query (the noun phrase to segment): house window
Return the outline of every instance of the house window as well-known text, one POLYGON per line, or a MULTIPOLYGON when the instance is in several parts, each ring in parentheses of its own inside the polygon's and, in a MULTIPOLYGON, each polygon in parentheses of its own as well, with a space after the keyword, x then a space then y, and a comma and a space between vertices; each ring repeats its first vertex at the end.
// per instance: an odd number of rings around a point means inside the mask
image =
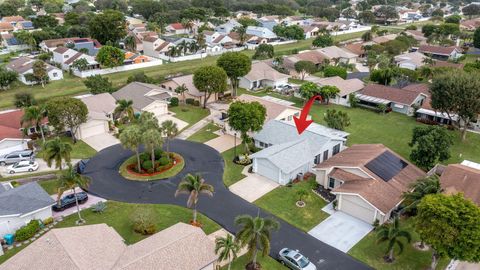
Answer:
POLYGON ((35 133, 36 131, 37 130, 33 127, 32 127, 29 129, 30 133, 35 133))
POLYGON ((335 188, 335 179, 330 177, 329 179, 328 188, 332 189, 335 188))
POLYGON ((315 157, 314 162, 315 164, 319 164, 321 161, 321 154, 320 154, 316 156, 315 157))
POLYGON ((57 77, 58 76, 56 72, 54 72, 53 75, 53 77, 57 77))
POLYGON ((328 158, 328 152, 330 151, 326 150, 325 150, 323 154, 323 161, 326 161, 328 158))
POLYGON ((260 147, 265 147, 265 144, 264 143, 260 141, 259 143, 260 147))
POLYGON ((333 150, 333 154, 331 155, 335 155, 340 152, 340 144, 338 144, 334 146, 333 150))
POLYGON ((292 120, 292 116, 288 116, 287 118, 289 122, 290 121, 292 120))
POLYGON ((161 85, 161 87, 165 89, 166 88, 165 85, 161 85))
POLYGON ((66 59, 69 58, 69 55, 64 55, 65 60, 66 59))

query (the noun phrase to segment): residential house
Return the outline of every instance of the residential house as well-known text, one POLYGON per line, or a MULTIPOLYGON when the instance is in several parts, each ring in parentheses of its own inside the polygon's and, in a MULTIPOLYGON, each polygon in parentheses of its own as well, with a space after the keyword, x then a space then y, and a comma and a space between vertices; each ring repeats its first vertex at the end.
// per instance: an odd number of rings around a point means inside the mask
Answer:
MULTIPOLYGON (((0 21, 3 24, 2 28, 5 28, 5 31, 11 31, 17 30, 21 30, 21 22, 27 21, 21 16, 4 16, 6 17, 2 17, 2 18, 0 21), (10 29, 7 25, 8 23, 13 28, 10 30, 10 29)), ((33 30, 33 25, 32 28, 33 30)))
MULTIPOLYGON (((242 94, 236 98, 236 101, 251 102, 257 102, 261 104, 266 110, 266 117, 265 122, 272 120, 277 120, 282 121, 293 122, 293 116, 300 116, 301 109, 294 107, 292 103, 269 96, 261 97, 254 96, 246 94, 242 94)), ((240 137, 240 133, 232 129, 228 123, 228 115, 227 113, 229 106, 228 104, 215 104, 218 110, 214 112, 211 108, 212 114, 217 114, 214 118, 214 123, 221 127, 225 133, 239 137, 240 137)), ((311 119, 309 115, 307 119, 311 119)))
MULTIPOLYGON (((22 110, 13 110, 9 111, 0 112, 0 156, 3 155, 8 154, 14 151, 28 149, 28 143, 30 140, 29 135, 37 133, 36 127, 26 127, 21 125, 21 120, 24 114, 22 110), (24 128, 27 128, 26 132, 23 131, 24 128)), ((42 125, 44 129, 49 130, 47 125, 48 121, 46 118, 42 121, 42 125)))
MULTIPOLYGON (((51 206, 55 204, 55 202, 45 190, 36 182, 30 182, 14 188, 10 185, 0 184, 0 237, 2 237, 6 234, 11 234, 21 227, 27 224, 32 220, 42 220, 52 217, 52 213, 51 206)), ((9 268, 1 264, 0 269, 7 269, 9 268)))
POLYGON ((326 59, 330 60, 330 62, 334 63, 339 62, 347 64, 355 64, 357 59, 358 55, 350 52, 344 49, 345 48, 340 48, 336 46, 331 46, 327 47, 321 48, 315 50, 323 54, 326 59))
POLYGON ((26 247, 1 265, 0 269, 5 270, 35 269, 40 270, 63 269, 94 270, 160 269, 167 270, 187 270, 192 269, 213 270, 217 257, 215 253, 215 243, 200 228, 182 223, 178 223, 131 245, 127 245, 122 237, 111 227, 105 224, 99 224, 53 229, 26 247))
POLYGON ((142 55, 140 54, 127 51, 126 53, 125 51, 125 57, 124 64, 136 64, 150 62, 151 60, 151 58, 145 55, 142 55))
POLYGON ((419 47, 418 51, 434 59, 439 60, 454 60, 458 59, 461 55, 461 51, 458 47, 454 46, 445 47, 441 46, 427 45, 423 45, 419 47))
POLYGON ((233 39, 228 35, 217 32, 209 31, 204 31, 203 33, 205 37, 205 41, 210 44, 215 45, 219 44, 232 43, 233 41, 233 39))
POLYGON ((320 32, 320 28, 318 26, 312 25, 304 25, 306 26, 302 26, 302 28, 304 32, 305 39, 313 38, 314 37, 318 36, 319 32, 320 32))
POLYGON ((7 22, 0 22, 0 33, 5 33, 12 32, 14 29, 13 25, 11 23, 7 22))
POLYGON ((246 34, 254 36, 268 40, 269 42, 277 39, 277 35, 271 30, 267 28, 263 27, 255 26, 248 26, 246 30, 246 34))
POLYGON ((156 117, 162 116, 168 113, 168 106, 169 102, 172 97, 176 96, 176 93, 172 91, 164 89, 156 85, 145 83, 137 82, 133 82, 117 90, 111 95, 117 100, 131 100, 133 103, 133 108, 135 113, 148 112, 152 112, 156 117))
POLYGON ((35 29, 34 28, 33 23, 30 21, 19 21, 21 22, 17 22, 15 26, 15 30, 23 30, 27 31, 35 29))
POLYGON ((410 190, 410 185, 419 179, 426 176, 424 172, 382 144, 362 144, 352 146, 334 156, 315 167, 316 180, 323 188, 328 190, 336 196, 338 210, 371 224, 378 220, 379 224, 383 224, 390 218, 392 213, 402 201, 403 193, 410 190))
POLYGON ((421 12, 417 9, 403 9, 398 12, 399 16, 399 19, 402 21, 417 21, 423 17, 421 12))
POLYGON ((329 60, 325 55, 320 52, 316 50, 310 50, 306 51, 303 51, 297 54, 292 55, 284 57, 283 60, 283 67, 289 70, 291 76, 299 77, 295 69, 295 63, 299 62, 300 61, 309 61, 313 63, 317 68, 321 68, 319 67, 326 62, 329 62, 329 60))
POLYGON ((87 54, 91 56, 95 56, 98 52, 101 47, 101 45, 97 40, 88 38, 83 38, 73 37, 71 38, 65 38, 45 40, 40 43, 39 46, 41 49, 47 52, 52 52, 58 47, 67 47, 72 48, 78 51, 82 50, 88 50, 87 54))
POLYGON ((343 49, 348 51, 358 56, 357 58, 357 62, 359 62, 358 60, 365 57, 366 56, 366 52, 364 48, 364 44, 361 42, 357 42, 353 43, 349 43, 344 46, 343 49))
MULTIPOLYGON (((186 87, 188 90, 178 97, 183 99, 193 99, 197 101, 201 104, 203 104, 205 97, 205 93, 201 92, 197 89, 193 83, 193 75, 185 75, 171 78, 161 83, 160 87, 162 89, 175 92, 175 89, 182 85, 186 87)), ((207 101, 207 103, 213 102, 217 100, 218 96, 212 94, 207 101)))
POLYGON ((373 44, 382 44, 396 39, 399 36, 396 34, 388 34, 386 35, 374 37, 371 41, 371 42, 364 43, 370 45, 373 44))
POLYGON ((165 55, 168 51, 170 47, 174 45, 169 42, 157 37, 151 36, 149 37, 145 37, 143 40, 143 47, 144 55, 151 57, 159 58, 161 55, 165 55))
POLYGON ((281 73, 274 69, 265 62, 257 62, 252 64, 250 72, 246 76, 240 77, 239 86, 246 89, 251 90, 268 87, 277 88, 288 83, 289 75, 281 73))
POLYGON ((358 23, 354 21, 343 20, 339 20, 334 22, 324 21, 315 21, 310 24, 314 25, 319 27, 320 29, 333 32, 338 32, 352 30, 358 28, 358 23))
POLYGON ((359 101, 359 105, 372 108, 378 108, 379 104, 384 104, 387 108, 387 110, 391 110, 397 112, 411 116, 414 115, 416 109, 421 107, 428 97, 423 93, 403 88, 402 89, 376 84, 369 84, 356 94, 356 96, 359 101))
POLYGON ((252 171, 284 186, 301 175, 311 171, 314 165, 321 163, 342 151, 345 147, 347 138, 349 134, 345 132, 333 129, 314 123, 311 124, 303 133, 299 135, 294 123, 290 122, 275 120, 270 120, 264 125, 262 130, 253 136, 255 147, 263 149, 249 156, 252 158, 252 171))
POLYGON ((447 166, 442 166, 442 169, 440 173, 440 182, 443 192, 447 194, 453 194, 461 192, 468 199, 472 201, 477 205, 480 206, 480 164, 465 160, 460 164, 450 164, 447 166))
POLYGON ((349 97, 352 94, 358 93, 360 91, 365 87, 365 83, 361 80, 356 78, 346 80, 338 76, 323 78, 315 77, 313 76, 306 79, 319 85, 320 87, 325 86, 333 86, 337 87, 340 91, 334 98, 330 98, 329 102, 340 105, 346 106, 350 106, 349 97))
POLYGON ((0 36, 0 41, 1 39, 0 45, 6 48, 8 51, 13 52, 21 51, 25 50, 30 49, 30 46, 19 41, 13 34, 9 33, 1 33, 0 36))
POLYGON ((414 52, 404 53, 405 54, 398 55, 394 57, 394 60, 397 66, 401 68, 407 68, 405 69, 415 70, 425 65, 425 61, 429 58, 423 54, 416 51, 414 52))
POLYGON ((86 122, 80 125, 78 131, 76 135, 78 139, 82 139, 93 136, 98 135, 105 134, 109 133, 110 129, 110 122, 113 121, 113 113, 116 107, 116 99, 109 93, 103 93, 94 95, 81 98, 81 100, 86 106, 88 110, 88 114, 86 122))
POLYGON ((61 65, 62 69, 69 70, 74 62, 81 59, 85 59, 87 62, 87 69, 95 69, 100 68, 100 64, 96 61, 94 57, 77 51, 66 47, 58 47, 53 50, 53 62, 57 63, 61 65))
POLYGON ((473 18, 475 19, 465 20, 461 21, 460 24, 460 29, 470 31, 475 31, 479 26, 480 28, 480 18, 473 18))
POLYGON ((420 45, 424 45, 428 43, 427 42, 428 38, 424 36, 424 35, 421 31, 415 30, 406 30, 404 33, 409 36, 413 37, 420 45))
POLYGON ((165 29, 168 33, 168 34, 175 35, 190 34, 190 29, 185 28, 183 24, 181 23, 172 23, 168 25, 167 26, 165 29))
POLYGON ((219 25, 214 28, 214 31, 219 33, 228 35, 231 32, 237 27, 239 27, 243 26, 234 19, 232 19, 227 22, 219 25))
MULTIPOLYGON (((28 57, 21 57, 11 61, 6 65, 6 69, 16 72, 18 75, 18 80, 27 85, 32 85, 36 82, 28 81, 26 77, 29 74, 33 74, 33 66, 36 61, 44 62, 42 60, 38 60, 32 59, 28 57)), ((46 69, 47 75, 50 81, 60 80, 63 79, 63 74, 62 70, 47 63, 44 63, 46 69)))

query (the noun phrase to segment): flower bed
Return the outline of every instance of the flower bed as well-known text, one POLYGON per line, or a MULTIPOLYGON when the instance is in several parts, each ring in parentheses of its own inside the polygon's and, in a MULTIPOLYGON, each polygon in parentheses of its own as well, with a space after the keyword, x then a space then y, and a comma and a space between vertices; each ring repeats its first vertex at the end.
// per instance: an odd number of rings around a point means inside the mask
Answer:
MULTIPOLYGON (((138 172, 137 167, 137 160, 135 155, 126 160, 120 167, 120 174, 126 178, 130 180, 137 180, 142 181, 157 180, 164 179, 172 177, 177 174, 183 169, 184 165, 184 159, 178 154, 174 153, 170 153, 171 157, 168 164, 162 165, 156 160, 154 165, 150 168, 146 170, 143 165, 140 172, 138 172)), ((147 159, 142 162, 148 161, 147 159)))

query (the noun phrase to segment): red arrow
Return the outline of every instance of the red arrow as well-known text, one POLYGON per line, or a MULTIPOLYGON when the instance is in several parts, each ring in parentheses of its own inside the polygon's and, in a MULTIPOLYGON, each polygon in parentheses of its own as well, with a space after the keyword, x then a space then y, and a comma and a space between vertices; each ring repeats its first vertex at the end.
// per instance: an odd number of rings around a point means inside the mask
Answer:
POLYGON ((307 116, 309 115, 309 112, 314 101, 314 100, 318 99, 318 100, 322 101, 322 97, 320 95, 316 95, 309 99, 307 103, 305 105, 301 112, 300 117, 298 117, 294 116, 294 120, 297 130, 299 134, 303 133, 304 130, 308 128, 308 126, 314 121, 312 120, 307 120, 307 116))

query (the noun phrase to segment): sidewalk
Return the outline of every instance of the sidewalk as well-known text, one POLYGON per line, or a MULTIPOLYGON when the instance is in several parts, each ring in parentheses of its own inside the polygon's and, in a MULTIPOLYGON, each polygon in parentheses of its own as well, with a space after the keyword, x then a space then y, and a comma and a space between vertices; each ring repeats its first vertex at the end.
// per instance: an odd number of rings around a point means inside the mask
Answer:
POLYGON ((179 134, 178 134, 176 138, 178 139, 185 140, 192 135, 207 125, 210 121, 210 115, 202 119, 193 125, 189 127, 184 130, 179 134))

